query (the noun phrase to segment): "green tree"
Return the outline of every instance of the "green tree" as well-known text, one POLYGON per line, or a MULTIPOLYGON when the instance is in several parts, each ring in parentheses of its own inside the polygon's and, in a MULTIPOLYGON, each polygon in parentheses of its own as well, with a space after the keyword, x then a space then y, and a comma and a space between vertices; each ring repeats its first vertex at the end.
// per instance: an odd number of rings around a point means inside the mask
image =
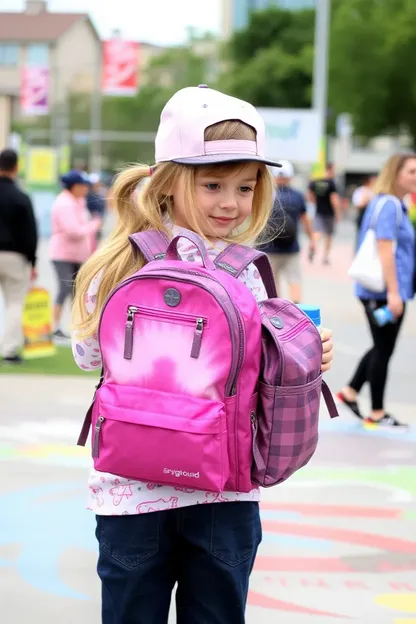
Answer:
POLYGON ((247 100, 256 106, 306 108, 311 105, 312 72, 313 64, 314 10, 291 11, 275 8, 270 9, 252 14, 247 28, 234 34, 225 50, 225 58, 226 68, 219 80, 219 87, 236 96, 247 100))
POLYGON ((416 50, 416 0, 334 0, 331 30, 330 59, 329 100, 335 113, 349 112, 352 116, 356 134, 369 137, 384 133, 409 132, 416 147, 416 65, 414 61, 416 50))

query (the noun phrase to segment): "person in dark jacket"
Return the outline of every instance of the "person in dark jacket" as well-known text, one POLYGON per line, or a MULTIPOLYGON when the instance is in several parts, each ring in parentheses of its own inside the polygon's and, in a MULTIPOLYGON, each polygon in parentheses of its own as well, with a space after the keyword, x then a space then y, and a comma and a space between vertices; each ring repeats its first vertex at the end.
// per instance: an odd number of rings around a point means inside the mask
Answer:
POLYGON ((36 250, 38 241, 36 223, 30 198, 18 188, 15 182, 18 172, 18 155, 13 149, 5 149, 0 154, 0 286, 5 302, 5 320, 3 350, 3 363, 20 364, 22 360, 20 353, 23 343, 23 335, 21 322, 24 300, 30 286, 30 280, 36 278, 36 250))
POLYGON ((280 283, 282 276, 287 283, 289 291, 289 299, 295 303, 301 303, 301 270, 300 247, 298 236, 298 225, 300 221, 309 239, 309 252, 315 253, 315 246, 311 221, 307 213, 306 203, 303 194, 291 187, 291 182, 294 176, 294 167, 290 162, 281 160, 281 168, 276 168, 273 172, 275 176, 276 192, 271 220, 271 225, 275 227, 278 234, 271 243, 261 249, 268 254, 276 283, 277 290, 280 294, 280 283))

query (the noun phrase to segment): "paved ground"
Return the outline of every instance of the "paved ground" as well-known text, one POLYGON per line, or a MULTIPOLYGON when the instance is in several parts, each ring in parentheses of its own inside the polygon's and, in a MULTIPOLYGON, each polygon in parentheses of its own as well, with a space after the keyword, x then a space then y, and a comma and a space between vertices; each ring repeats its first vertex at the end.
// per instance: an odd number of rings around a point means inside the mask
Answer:
MULTIPOLYGON (((323 409, 320 448, 312 463, 284 485, 264 492, 262 507, 264 539, 252 578, 247 623, 270 624, 278 621, 287 624, 332 624, 344 620, 366 624, 416 624, 416 416, 414 394, 415 376, 413 362, 416 351, 416 305, 412 305, 392 367, 387 406, 399 417, 415 424, 408 433, 384 433, 363 428, 344 412, 338 422, 330 422, 323 409)), ((99 622, 99 587, 95 574, 96 549, 93 517, 85 509, 89 453, 73 445, 95 381, 88 373, 84 378, 56 378, 0 376, 0 469, 2 474, 0 504, 0 599, 2 624, 99 622)), ((346 272, 350 259, 349 227, 344 225, 332 267, 305 266, 305 301, 321 303, 324 323, 334 329, 337 357, 327 380, 335 391, 347 378, 361 353, 370 342, 360 308, 353 298, 346 272)), ((41 283, 52 284, 46 259, 41 260, 41 283)))

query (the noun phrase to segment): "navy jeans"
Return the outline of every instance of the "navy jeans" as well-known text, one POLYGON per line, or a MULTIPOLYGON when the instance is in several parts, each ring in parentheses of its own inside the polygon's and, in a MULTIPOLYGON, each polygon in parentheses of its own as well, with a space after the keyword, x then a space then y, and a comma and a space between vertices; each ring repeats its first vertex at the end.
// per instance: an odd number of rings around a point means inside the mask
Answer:
POLYGON ((139 515, 97 516, 97 537, 100 549, 97 571, 102 583, 102 624, 167 624, 172 591, 177 582, 176 600, 177 624, 244 624, 249 578, 261 538, 261 527, 258 502, 232 502, 228 503, 205 504, 139 515))

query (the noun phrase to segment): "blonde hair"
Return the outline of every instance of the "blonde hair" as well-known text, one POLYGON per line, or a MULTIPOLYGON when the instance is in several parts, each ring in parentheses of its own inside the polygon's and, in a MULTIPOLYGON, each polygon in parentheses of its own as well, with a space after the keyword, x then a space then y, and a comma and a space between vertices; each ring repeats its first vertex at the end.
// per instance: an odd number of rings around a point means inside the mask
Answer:
MULTIPOLYGON (((82 267, 77 276, 73 312, 73 322, 80 336, 87 337, 97 333, 100 315, 104 304, 111 291, 122 281, 140 269, 145 263, 143 256, 134 251, 128 238, 131 233, 154 229, 168 233, 164 217, 172 213, 172 191, 180 178, 183 183, 185 206, 190 228, 206 239, 202 231, 203 223, 195 202, 195 178, 197 170, 215 171, 216 175, 224 175, 231 171, 240 170, 247 163, 233 163, 204 166, 183 165, 172 162, 165 162, 157 165, 149 179, 149 166, 145 165, 132 166, 121 172, 116 179, 112 192, 112 203, 117 216, 117 222, 113 233, 82 267), (94 312, 90 314, 86 311, 85 303, 91 280, 103 270, 97 294, 94 312), (147 178, 146 184, 138 191, 137 186, 147 178)), ((272 177, 265 165, 259 162, 259 171, 253 197, 252 213, 246 223, 227 238, 227 242, 253 243, 265 229, 272 209, 272 177)), ((205 141, 241 139, 245 140, 255 140, 255 133, 252 128, 238 121, 226 121, 213 125, 205 130, 205 141)))
POLYGON ((376 194, 389 194, 396 195, 397 191, 397 177, 400 172, 408 160, 412 159, 416 160, 416 154, 406 153, 399 153, 390 156, 379 173, 373 186, 373 189, 376 194))

